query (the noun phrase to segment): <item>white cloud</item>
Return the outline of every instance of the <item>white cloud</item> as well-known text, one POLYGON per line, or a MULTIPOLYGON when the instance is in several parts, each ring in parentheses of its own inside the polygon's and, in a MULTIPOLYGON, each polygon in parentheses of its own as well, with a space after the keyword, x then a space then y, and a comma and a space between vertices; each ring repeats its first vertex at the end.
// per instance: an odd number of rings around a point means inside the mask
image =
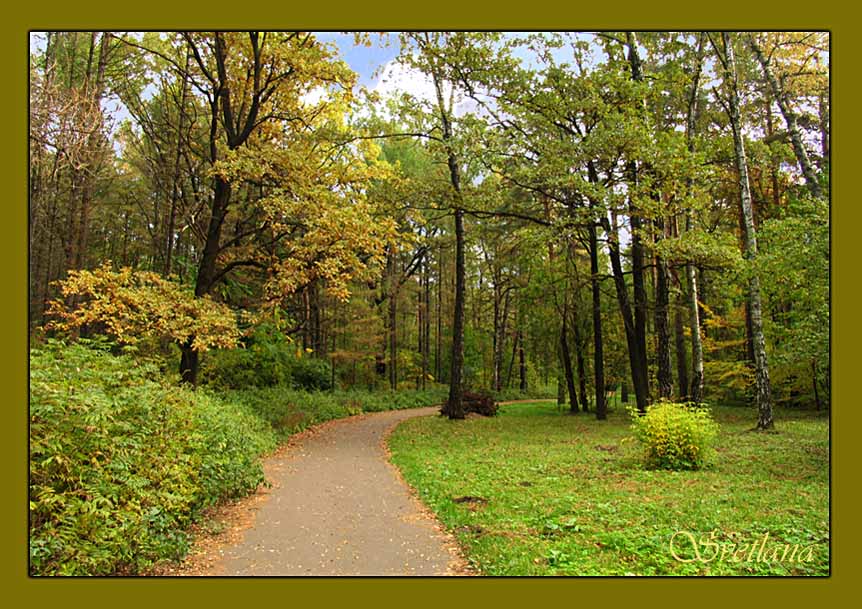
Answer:
MULTIPOLYGON (((372 90, 380 95, 383 100, 399 97, 406 93, 421 101, 436 105, 437 101, 436 92, 432 77, 415 68, 400 63, 396 58, 386 63, 381 70, 376 84, 372 90)), ((456 90, 454 112, 455 116, 460 116, 476 109, 476 103, 456 90)), ((444 99, 448 102, 451 86, 444 82, 443 87, 444 99)))

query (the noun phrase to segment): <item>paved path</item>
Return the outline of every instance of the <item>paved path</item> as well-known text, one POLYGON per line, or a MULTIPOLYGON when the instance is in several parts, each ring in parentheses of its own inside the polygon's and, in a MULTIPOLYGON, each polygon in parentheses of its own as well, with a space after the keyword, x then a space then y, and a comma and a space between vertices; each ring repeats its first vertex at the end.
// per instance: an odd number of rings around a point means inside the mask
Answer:
POLYGON ((363 415, 328 423, 299 441, 267 464, 273 488, 257 513, 253 526, 244 533, 242 542, 224 549, 214 572, 225 575, 444 575, 453 573, 458 560, 452 541, 409 491, 395 467, 388 462, 384 444, 385 435, 399 422, 408 418, 437 414, 438 406, 363 415))

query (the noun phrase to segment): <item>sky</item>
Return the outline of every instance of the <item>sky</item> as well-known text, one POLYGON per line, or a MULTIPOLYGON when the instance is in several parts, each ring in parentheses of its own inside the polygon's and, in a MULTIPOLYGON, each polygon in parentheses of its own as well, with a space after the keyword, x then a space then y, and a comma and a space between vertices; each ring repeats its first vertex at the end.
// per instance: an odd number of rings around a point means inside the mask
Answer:
POLYGON ((325 32, 315 32, 316 37, 321 41, 334 43, 338 48, 342 58, 359 77, 359 84, 371 88, 376 84, 378 79, 373 75, 376 70, 396 57, 398 53, 398 42, 395 34, 372 35, 372 46, 355 45, 353 33, 325 32), (384 46, 388 39, 388 46, 384 46))
MULTIPOLYGON (((325 42, 335 43, 341 56, 360 77, 360 84, 372 88, 376 81, 373 74, 376 69, 395 58, 398 53, 398 45, 396 35, 372 35, 372 46, 354 45, 354 37, 353 33, 329 32, 314 32, 318 39, 325 42), (388 38, 390 44, 384 47, 381 42, 385 43, 388 38)), ((31 52, 42 52, 45 47, 45 32, 30 32, 29 47, 31 52)))
MULTIPOLYGON (((385 96, 402 92, 407 92, 419 99, 432 101, 434 92, 430 78, 419 72, 397 64, 394 60, 399 52, 398 33, 369 33, 371 45, 356 44, 354 33, 327 31, 315 33, 316 37, 323 42, 335 45, 339 55, 358 76, 358 84, 385 96)), ((31 32, 29 42, 30 52, 38 52, 44 50, 46 35, 42 32, 31 32)), ((113 114, 117 123, 129 117, 125 109, 115 105, 105 109, 113 114)), ((507 35, 519 35, 513 32, 507 35)), ((529 61, 526 56, 521 58, 529 61)), ((578 36, 588 36, 586 33, 578 36)))

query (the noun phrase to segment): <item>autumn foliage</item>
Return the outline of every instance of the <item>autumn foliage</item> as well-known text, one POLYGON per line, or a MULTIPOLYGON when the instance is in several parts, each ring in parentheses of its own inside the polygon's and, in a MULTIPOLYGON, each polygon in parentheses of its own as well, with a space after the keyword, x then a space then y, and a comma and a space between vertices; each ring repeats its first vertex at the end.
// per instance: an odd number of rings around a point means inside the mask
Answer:
POLYGON ((193 348, 199 352, 214 348, 234 348, 240 335, 234 313, 226 306, 206 297, 198 298, 175 282, 165 279, 153 272, 135 271, 127 267, 114 272, 108 262, 94 270, 72 270, 66 279, 58 283, 63 298, 54 299, 49 306, 49 314, 53 319, 48 328, 63 333, 76 333, 86 327, 96 327, 119 343, 129 345, 134 344, 144 337, 169 338, 182 345, 191 338, 193 348))

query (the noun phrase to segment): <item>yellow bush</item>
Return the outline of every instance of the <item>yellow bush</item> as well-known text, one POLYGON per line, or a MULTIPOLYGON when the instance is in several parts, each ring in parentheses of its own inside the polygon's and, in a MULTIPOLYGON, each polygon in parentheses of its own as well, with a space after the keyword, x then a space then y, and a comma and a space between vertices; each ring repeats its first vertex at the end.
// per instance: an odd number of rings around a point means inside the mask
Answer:
POLYGON ((632 427, 636 437, 644 448, 644 462, 647 467, 653 469, 670 469, 674 470, 699 469, 707 464, 712 455, 712 444, 718 432, 718 425, 712 418, 707 407, 669 402, 658 402, 648 407, 646 414, 640 416, 632 409, 633 422, 632 427))

